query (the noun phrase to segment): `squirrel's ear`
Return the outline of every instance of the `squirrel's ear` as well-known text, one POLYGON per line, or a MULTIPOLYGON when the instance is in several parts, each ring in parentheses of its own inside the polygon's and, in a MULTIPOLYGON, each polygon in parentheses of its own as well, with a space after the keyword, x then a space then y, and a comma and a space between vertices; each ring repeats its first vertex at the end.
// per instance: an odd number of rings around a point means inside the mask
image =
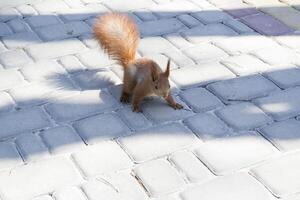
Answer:
POLYGON ((165 76, 169 77, 170 71, 170 59, 168 59, 167 66, 165 72, 164 71, 165 76))

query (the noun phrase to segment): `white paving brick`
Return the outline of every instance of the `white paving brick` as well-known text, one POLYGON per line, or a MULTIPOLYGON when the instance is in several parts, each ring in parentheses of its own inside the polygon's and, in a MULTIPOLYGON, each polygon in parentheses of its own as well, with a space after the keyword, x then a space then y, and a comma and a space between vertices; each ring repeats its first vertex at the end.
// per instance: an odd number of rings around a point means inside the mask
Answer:
POLYGON ((283 45, 284 45, 291 48, 300 50, 300 42, 299 35, 281 35, 283 36, 279 36, 275 37, 276 40, 283 45))
POLYGON ((299 101, 300 97, 300 87, 297 87, 293 88, 287 89, 283 91, 279 91, 270 95, 266 97, 259 98, 254 101, 256 105, 257 105, 265 112, 273 118, 278 121, 290 118, 299 115, 300 111, 299 101))
POLYGON ((49 149, 50 153, 54 154, 58 154, 67 153, 78 151, 84 149, 85 145, 82 140, 76 132, 71 128, 67 126, 61 126, 50 129, 48 129, 42 132, 41 133, 40 135, 43 140, 49 149))
POLYGON ((257 167, 252 170, 252 174, 276 196, 278 197, 282 197, 293 194, 299 193, 300 183, 299 174, 300 176, 300 156, 299 152, 297 153, 289 154, 280 157, 276 159, 271 160, 264 164, 257 167))
POLYGON ((174 82, 179 88, 184 89, 197 86, 202 86, 215 81, 233 78, 235 77, 235 75, 222 65, 218 63, 205 63, 207 64, 196 65, 192 67, 179 69, 177 70, 172 71, 171 76, 171 78, 174 82), (198 75, 201 74, 201 76, 198 75))
POLYGON ((249 76, 241 77, 237 78, 213 83, 207 86, 207 88, 219 97, 223 99, 225 101, 241 101, 250 100, 259 97, 265 96, 274 91, 278 90, 278 88, 272 82, 260 75, 253 75, 249 76))
POLYGON ((30 200, 53 200, 51 196, 49 195, 41 195, 39 196, 38 196, 30 200))
POLYGON ((27 32, 31 31, 31 29, 27 23, 25 23, 25 21, 21 19, 17 18, 12 20, 11 20, 7 22, 7 26, 8 24, 12 30, 17 33, 20 32, 27 32))
POLYGON ((182 52, 191 58, 199 64, 201 63, 210 62, 215 60, 219 60, 228 56, 224 51, 217 47, 211 44, 201 44, 191 47, 188 48, 186 49, 182 52))
POLYGON ((61 157, 54 158, 31 163, 22 166, 9 171, 4 171, 0 173, 0 189, 1 193, 6 199, 10 199, 15 200, 22 198, 23 199, 29 199, 35 196, 51 192, 62 187, 70 185, 75 185, 81 183, 82 179, 79 173, 76 169, 71 161, 61 157))
POLYGON ((198 156, 200 160, 204 162, 206 166, 213 171, 216 175, 223 175, 234 171, 239 169, 244 168, 267 159, 275 152, 275 148, 261 136, 255 132, 249 132, 235 135, 225 138, 221 138, 214 140, 207 141, 206 143, 195 150, 196 155, 198 156))
POLYGON ((53 103, 46 106, 47 111, 51 114, 54 119, 58 121, 69 121, 79 119, 88 115, 94 114, 100 112, 117 108, 118 103, 114 100, 112 96, 107 93, 103 91, 92 90, 88 90, 76 95, 66 98, 58 100, 53 103))
POLYGON ((126 154, 120 147, 117 143, 109 141, 111 142, 104 142, 98 145, 94 145, 90 147, 83 151, 77 152, 73 154, 73 158, 87 177, 110 172, 118 171, 124 169, 130 168, 133 164, 129 158, 126 154))
POLYGON ((28 56, 23 50, 18 49, 16 50, 11 50, 0 53, 0 63, 2 63, 4 67, 8 69, 11 68, 22 68, 23 66, 24 65, 30 62, 31 62, 31 60, 28 56))
POLYGON ((82 185, 82 189, 86 195, 89 200, 109 199, 112 200, 121 200, 120 194, 116 190, 114 187, 108 184, 104 181, 103 181, 96 179, 97 180, 92 180, 82 185))
POLYGON ((139 9, 143 8, 147 8, 152 6, 155 5, 153 1, 149 0, 140 0, 134 3, 133 5, 132 2, 130 0, 118 1, 114 1, 106 0, 102 2, 103 4, 114 11, 122 11, 122 12, 126 11, 139 9))
POLYGON ((26 18, 27 17, 31 16, 36 15, 38 14, 36 10, 31 6, 33 5, 24 4, 23 5, 19 5, 17 8, 17 9, 22 15, 22 16, 26 18))
POLYGON ((232 132, 229 128, 224 122, 212 114, 205 113, 203 114, 198 114, 185 120, 185 124, 197 135, 202 139, 204 140, 204 141, 222 137, 228 137, 226 136, 232 135, 232 132))
POLYGON ((286 152, 288 151, 292 151, 299 150, 300 148, 300 140, 299 136, 300 132, 299 133, 300 127, 300 123, 298 120, 293 119, 280 122, 274 123, 261 129, 260 132, 267 138, 278 148, 282 151, 286 152))
POLYGON ((203 112, 207 111, 212 110, 223 105, 221 101, 215 96, 211 93, 206 90, 206 89, 198 87, 194 88, 192 88, 184 91, 180 93, 180 95, 184 100, 194 111, 199 112, 203 112))
POLYGON ((178 33, 170 33, 172 34, 167 34, 163 36, 175 46, 178 48, 182 49, 193 45, 185 39, 178 33))
MULTIPOLYGON (((152 59, 154 61, 164 70, 167 64, 169 58, 165 55, 167 53, 162 53, 164 54, 147 54, 142 56, 148 59, 152 59)), ((172 59, 171 58, 170 68, 171 70, 176 69, 179 67, 174 63, 172 59)), ((180 54, 180 52, 176 51, 177 52, 180 54)))
POLYGON ((1 21, 5 22, 15 18, 21 17, 20 16, 16 9, 12 8, 8 8, 10 7, 6 8, 1 8, 0 13, 0 21, 1 21))
POLYGON ((26 48, 26 49, 31 56, 36 59, 46 59, 59 57, 72 54, 77 53, 85 49, 85 46, 77 39, 69 39, 67 40, 59 41, 55 41, 44 43, 31 45, 27 47, 26 48))
POLYGON ((214 41, 217 40, 225 38, 230 36, 234 36, 238 35, 235 31, 228 27, 223 24, 219 23, 215 23, 215 24, 204 25, 200 25, 190 29, 183 31, 182 34, 187 40, 193 43, 208 42, 212 40, 214 41))
MULTIPOLYGON (((34 4, 34 8, 41 14, 50 14, 51 12, 55 12, 62 11, 68 9, 68 7, 63 1, 59 0, 48 0, 40 2, 34 4)), ((43 16, 45 15, 40 15, 43 16)))
POLYGON ((225 65, 232 71, 236 74, 241 76, 248 75, 260 72, 263 72, 268 70, 272 67, 251 55, 244 54, 242 55, 238 55, 229 57, 221 61, 221 63, 225 65))
POLYGON ((107 54, 100 50, 96 49, 92 49, 83 53, 77 55, 77 56, 79 59, 83 64, 83 65, 89 69, 94 69, 103 68, 108 66, 114 64, 114 61, 110 59, 109 58, 107 54))
POLYGON ((193 153, 185 151, 180 151, 182 152, 176 152, 170 156, 170 161, 175 164, 176 168, 180 170, 187 178, 190 182, 204 182, 212 178, 212 174, 202 162, 197 158, 195 156, 193 153))
POLYGON ((66 187, 61 189, 60 189, 54 192, 53 195, 56 200, 70 200, 68 199, 77 200, 86 200, 86 198, 82 191, 79 188, 75 187, 66 187))
POLYGON ((194 65, 194 64, 193 60, 186 56, 186 55, 179 51, 171 51, 173 52, 169 51, 171 52, 165 52, 164 54, 172 60, 170 61, 176 62, 174 63, 181 67, 190 66, 194 65))
POLYGON ((99 47, 99 42, 98 44, 97 40, 95 40, 92 34, 86 34, 82 36, 79 36, 79 38, 86 46, 90 48, 94 48, 99 47))
POLYGON ((161 37, 147 37, 142 39, 141 39, 138 50, 143 54, 144 54, 163 53, 171 51, 175 51, 176 49, 170 42, 165 39, 161 37))
POLYGON ((132 108, 130 107, 125 107, 118 111, 118 114, 123 118, 127 125, 128 123, 130 127, 136 130, 149 128, 151 126, 151 122, 141 113, 136 113, 132 112, 132 108))
POLYGON ((78 58, 72 55, 67 55, 69 56, 65 56, 61 58, 59 59, 61 60, 59 60, 63 67, 70 73, 74 73, 80 71, 84 71, 82 70, 86 69, 78 59, 78 58))
POLYGON ((119 139, 120 144, 122 145, 125 150, 136 162, 140 162, 151 159, 168 154, 176 150, 182 149, 188 147, 190 147, 198 141, 194 135, 186 128, 180 124, 176 123, 151 128, 143 131, 139 131, 129 136, 125 137, 119 139))
POLYGON ((33 108, 31 109, 23 110, 9 113, 5 115, 0 116, 0 126, 4 128, 0 130, 0 137, 6 137, 26 132, 31 131, 32 131, 46 127, 50 125, 49 121, 46 116, 45 112, 41 110, 38 108, 33 108))
POLYGON ((20 135, 16 140, 16 144, 17 144, 20 150, 20 152, 22 156, 26 162, 30 162, 35 161, 41 159, 48 158, 49 155, 48 150, 41 140, 41 138, 36 135, 32 134, 23 134, 25 135, 20 135))
POLYGON ((232 19, 231 16, 224 12, 220 10, 209 10, 207 11, 201 11, 193 13, 192 12, 192 16, 193 16, 202 22, 206 24, 214 23, 218 23, 226 21, 232 19))
POLYGON ((135 167, 134 171, 137 176, 143 184, 144 186, 150 194, 152 196, 156 197, 160 195, 164 195, 173 192, 177 191, 185 184, 184 180, 180 177, 180 175, 176 170, 176 169, 169 164, 166 160, 154 160, 156 161, 152 161, 145 163, 144 163, 135 167))
POLYGON ((0 92, 0 100, 1 98, 0 105, 0 113, 9 111, 13 109, 15 105, 14 104, 13 100, 8 94, 4 92, 0 92))
POLYGON ((9 36, 3 37, 3 42, 8 48, 13 49, 18 48, 22 48, 32 44, 40 43, 41 41, 37 35, 33 32, 23 32, 19 33, 13 34, 9 36))
POLYGON ((21 84, 25 81, 24 80, 20 73, 17 71, 13 69, 9 69, 11 70, 1 70, 0 73, 0 90, 8 89, 21 84))
POLYGON ((105 114, 103 115, 99 115, 83 119, 74 123, 74 126, 77 131, 81 136, 88 144, 92 144, 96 143, 100 141, 107 140, 115 138, 126 135, 126 134, 129 130, 128 128, 121 119, 116 116, 118 115, 110 114, 105 114))
POLYGON ((242 103, 238 104, 230 105, 220 110, 216 111, 217 115, 222 119, 228 124, 234 128, 239 130, 252 129, 262 126, 271 122, 272 121, 270 117, 266 115, 263 111, 251 103, 246 102, 248 103, 242 103))
POLYGON ((78 22, 71 22, 63 24, 53 25, 49 25, 45 27, 38 28, 35 30, 40 37, 44 40, 47 41, 64 39, 69 38, 76 37, 83 34, 91 32, 90 27, 85 23, 81 21, 76 21, 78 22))
POLYGON ((195 200, 199 199, 204 200, 210 200, 217 199, 228 200, 237 199, 250 200, 254 199, 259 200, 272 200, 274 199, 270 193, 252 177, 245 173, 237 173, 232 175, 228 176, 221 177, 207 183, 192 187, 183 192, 181 196, 183 200, 195 200))
POLYGON ((0 142, 0 168, 1 170, 6 169, 7 169, 23 164, 23 163, 22 159, 17 150, 14 144, 10 142, 0 142))

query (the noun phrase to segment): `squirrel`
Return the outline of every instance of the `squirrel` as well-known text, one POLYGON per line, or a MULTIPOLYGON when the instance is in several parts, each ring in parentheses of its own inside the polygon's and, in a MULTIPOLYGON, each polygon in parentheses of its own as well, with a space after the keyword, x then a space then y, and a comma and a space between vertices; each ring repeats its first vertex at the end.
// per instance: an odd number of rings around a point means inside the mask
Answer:
POLYGON ((140 104, 144 97, 156 95, 157 96, 163 97, 170 106, 175 109, 182 109, 183 107, 172 98, 170 91, 170 84, 168 79, 170 74, 170 59, 168 59, 166 70, 162 71, 158 64, 153 60, 145 58, 140 58, 136 59, 135 57, 139 40, 139 32, 137 27, 133 20, 128 17, 127 15, 118 13, 107 13, 97 18, 93 27, 94 36, 101 46, 111 59, 116 60, 123 68, 124 73, 123 80, 123 86, 120 101, 124 103, 129 103, 130 96, 132 95, 132 108, 133 112, 141 112, 140 104))

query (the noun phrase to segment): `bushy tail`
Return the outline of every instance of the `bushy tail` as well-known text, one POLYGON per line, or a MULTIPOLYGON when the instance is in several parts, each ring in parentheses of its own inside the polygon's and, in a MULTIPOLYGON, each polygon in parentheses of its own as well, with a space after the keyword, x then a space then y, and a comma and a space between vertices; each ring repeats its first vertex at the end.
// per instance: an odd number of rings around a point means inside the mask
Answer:
POLYGON ((108 13, 98 18, 95 23, 93 29, 96 38, 99 42, 100 46, 108 53, 111 58, 118 61, 123 67, 127 66, 129 62, 134 60, 138 44, 139 38, 139 33, 135 23, 126 15, 117 13, 108 13))

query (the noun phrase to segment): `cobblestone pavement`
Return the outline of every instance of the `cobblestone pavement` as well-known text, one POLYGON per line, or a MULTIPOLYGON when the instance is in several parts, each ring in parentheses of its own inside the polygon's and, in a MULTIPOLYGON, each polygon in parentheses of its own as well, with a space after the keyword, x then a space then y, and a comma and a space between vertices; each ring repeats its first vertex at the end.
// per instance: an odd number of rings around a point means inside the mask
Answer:
POLYGON ((200 200, 300 200, 300 26, 300 0, 172 0, 46 0, 30 4, 0 9, 0 200, 102 200, 200 200), (119 103, 122 70, 103 53, 91 36, 91 27, 96 16, 110 11, 128 12, 138 24, 142 38, 139 47, 138 55, 152 58, 164 68, 169 57, 172 61, 171 81, 175 98, 184 105, 185 109, 175 111, 158 98, 149 99, 142 104, 143 113, 133 113, 130 106, 119 103))

